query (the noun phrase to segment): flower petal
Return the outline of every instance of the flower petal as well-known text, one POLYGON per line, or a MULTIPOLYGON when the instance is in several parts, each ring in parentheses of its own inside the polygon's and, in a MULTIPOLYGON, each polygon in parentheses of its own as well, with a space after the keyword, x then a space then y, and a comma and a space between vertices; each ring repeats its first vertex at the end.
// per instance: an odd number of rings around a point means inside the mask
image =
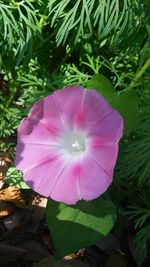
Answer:
POLYGON ((101 136, 102 139, 106 141, 115 141, 119 140, 122 135, 123 127, 123 122, 122 118, 118 112, 110 107, 108 103, 105 100, 99 93, 94 90, 86 90, 84 96, 84 98, 82 102, 82 108, 81 108, 77 111, 78 115, 76 121, 77 126, 86 132, 88 136, 91 136, 96 135, 101 136))
POLYGON ((74 168, 74 164, 68 164, 66 166, 61 174, 59 179, 53 188, 53 189, 50 195, 52 199, 57 200, 55 201, 63 202, 70 205, 73 204, 74 204, 81 199, 82 199, 82 197, 80 193, 79 184, 79 178, 78 174, 75 170, 74 168))
POLYGON ((17 145, 17 152, 15 160, 15 166, 20 170, 24 172, 26 172, 31 169, 35 168, 36 166, 40 166, 48 161, 50 165, 52 163, 52 159, 54 160, 59 155, 59 151, 57 147, 45 144, 27 144, 20 143, 18 144, 17 145))
POLYGON ((93 125, 93 128, 88 129, 88 135, 93 137, 95 136, 100 138, 103 142, 118 142, 122 136, 123 134, 123 120, 118 111, 112 109, 112 112, 111 112, 104 117, 103 119, 98 122, 98 124, 93 125))
POLYGON ((49 197, 57 201, 63 202, 67 204, 74 204, 79 200, 79 196, 77 190, 77 178, 79 177, 74 177, 71 172, 72 169, 70 165, 68 165, 68 161, 65 161, 58 156, 55 156, 55 157, 48 160, 39 165, 32 168, 24 172, 24 179, 27 184, 35 191, 44 196, 49 197))
POLYGON ((97 124, 98 121, 103 119, 106 115, 112 111, 108 104, 100 94, 94 90, 87 90, 86 88, 84 95, 83 94, 82 106, 77 111, 78 116, 77 117, 76 122, 78 125, 80 127, 84 129, 88 129, 93 127, 93 125, 97 124))
POLYGON ((79 86, 70 86, 72 87, 67 87, 58 91, 56 91, 53 95, 56 104, 59 111, 60 111, 62 122, 63 120, 64 125, 66 125, 66 127, 74 127, 74 123, 76 119, 78 112, 81 108, 82 107, 82 103, 85 92, 85 89, 79 86))
POLYGON ((79 162, 73 162, 68 166, 65 167, 53 189, 50 196, 55 200, 66 203, 67 204, 74 204, 78 201, 82 199, 86 200, 90 200, 94 199, 98 197, 105 192, 112 181, 112 170, 110 175, 103 169, 99 163, 92 158, 90 157, 89 157, 79 162))
POLYGON ((41 162, 41 165, 40 163, 34 166, 26 171, 24 171, 24 179, 27 184, 35 191, 39 193, 44 196, 48 197, 51 196, 51 192, 52 192, 55 185, 60 178, 60 176, 68 161, 64 161, 59 155, 52 155, 50 159, 50 157, 46 160, 41 162))
POLYGON ((18 143, 39 144, 45 144, 49 145, 50 144, 54 144, 61 133, 61 131, 59 131, 53 128, 50 128, 40 122, 38 123, 36 123, 32 120, 28 118, 24 118, 21 123, 18 129, 18 143))
POLYGON ((113 174, 113 170, 115 165, 118 153, 118 144, 113 142, 104 143, 100 140, 97 140, 95 137, 94 139, 93 137, 92 142, 90 146, 90 150, 89 153, 92 159, 99 164, 104 171, 109 175, 111 176, 113 174))
POLYGON ((94 160, 92 158, 88 157, 83 163, 78 165, 78 172, 80 177, 79 181, 80 191, 83 199, 86 200, 90 200, 94 199, 98 197, 105 192, 112 181, 112 174, 110 175, 94 160))
POLYGON ((42 123, 43 124, 51 131, 58 129, 59 129, 59 125, 62 127, 61 123, 59 110, 57 108, 53 95, 50 95, 36 102, 32 107, 28 116, 33 123, 34 121, 34 124, 42 123))

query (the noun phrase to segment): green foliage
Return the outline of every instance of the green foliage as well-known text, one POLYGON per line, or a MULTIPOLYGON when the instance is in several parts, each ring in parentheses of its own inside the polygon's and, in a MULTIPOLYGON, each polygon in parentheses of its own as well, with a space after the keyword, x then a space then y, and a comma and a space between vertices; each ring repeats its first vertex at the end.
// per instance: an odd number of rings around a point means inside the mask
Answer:
POLYGON ((90 81, 88 82, 87 86, 92 89, 95 89, 108 100, 114 98, 116 94, 116 92, 113 87, 111 83, 105 76, 101 74, 96 74, 98 75, 94 75, 90 81))
POLYGON ((123 155, 121 155, 120 162, 123 160, 124 164, 119 166, 119 175, 124 181, 124 179, 129 182, 133 181, 135 184, 142 185, 150 185, 150 131, 149 129, 150 121, 149 117, 145 117, 143 122, 140 125, 136 135, 127 142, 124 145, 123 151, 124 151, 123 155))
POLYGON ((21 118, 19 110, 16 108, 8 108, 6 111, 6 108, 2 105, 0 105, 0 109, 2 112, 0 124, 0 136, 4 137, 9 136, 14 134, 18 126, 18 124, 21 118))
POLYGON ((114 225, 116 218, 116 211, 115 207, 112 202, 106 200, 99 199, 88 202, 82 201, 78 202, 75 206, 68 206, 64 204, 49 200, 46 210, 47 220, 49 228, 52 234, 55 246, 56 252, 58 257, 62 257, 85 246, 91 245, 97 240, 107 235, 114 225))
POLYGON ((6 175, 4 179, 4 182, 12 186, 15 186, 19 188, 25 189, 29 189, 29 188, 25 182, 23 180, 23 176, 21 172, 19 171, 14 167, 10 167, 8 170, 6 175))
POLYGON ((144 260, 150 252, 150 227, 149 225, 142 228, 142 229, 138 231, 136 235, 134 240, 135 250, 135 254, 137 258, 140 265, 142 264, 144 260))
MULTIPOLYGON (((12 58, 15 60, 17 65, 20 63, 23 58, 25 53, 30 57, 32 53, 33 49, 33 41, 37 40, 36 39, 36 38, 40 38, 41 32, 40 26, 38 20, 38 15, 37 11, 33 5, 34 1, 25 0, 21 1, 17 1, 19 2, 12 1, 11 0, 9 5, 2 2, 0 2, 0 30, 3 34, 0 41, 1 45, 1 47, 3 47, 4 52, 8 49, 12 58), (11 47, 13 47, 14 51, 11 50, 11 47), (16 58, 17 56, 17 60, 16 62, 16 58)), ((4 59, 2 54, 2 59, 4 59)))
POLYGON ((135 204, 136 205, 130 205, 126 208, 128 209, 126 213, 128 220, 133 221, 134 223, 134 227, 137 231, 133 241, 133 244, 135 248, 135 255, 139 263, 142 264, 142 263, 147 256, 150 251, 149 252, 150 237, 149 230, 150 230, 149 226, 150 214, 150 197, 149 193, 150 187, 148 187, 144 190, 141 186, 140 190, 142 188, 141 192, 138 192, 137 195, 134 200, 135 204))
POLYGON ((93 37, 95 32, 96 34, 95 38, 103 41, 102 45, 104 45, 106 41, 108 36, 113 33, 113 38, 110 42, 116 42, 116 43, 122 39, 125 32, 126 28, 131 31, 130 25, 132 25, 132 2, 129 0, 118 1, 114 0, 113 1, 107 0, 98 1, 94 0, 80 0, 76 1, 66 0, 57 1, 59 0, 54 0, 49 2, 49 16, 51 16, 51 26, 56 28, 56 41, 58 45, 63 44, 70 38, 76 43, 82 38, 93 37))
POLYGON ((129 205, 131 206, 128 206, 129 211, 126 212, 126 216, 127 215, 129 220, 134 220, 135 228, 136 229, 141 228, 148 219, 150 219, 150 211, 149 207, 145 208, 144 208, 137 206, 129 205))
POLYGON ((10 83, 3 78, 3 74, 2 77, 1 83, 0 100, 0 111, 1 115, 0 124, 0 137, 4 137, 9 136, 14 134, 19 122, 21 118, 21 115, 16 103, 13 103, 15 97, 17 92, 18 87, 17 83, 11 81, 10 83))
POLYGON ((86 87, 86 85, 88 81, 91 77, 92 76, 87 73, 84 73, 79 70, 75 65, 75 64, 68 64, 62 67, 62 71, 64 72, 65 76, 64 75, 63 85, 65 86, 76 85, 78 84, 84 87, 86 87))
POLYGON ((135 99, 131 93, 129 93, 123 92, 118 95, 117 98, 114 99, 110 102, 112 106, 113 107, 119 111, 122 116, 124 120, 124 124, 125 128, 124 130, 125 134, 129 134, 131 132, 136 129, 138 122, 138 118, 139 112, 136 100, 135 99))

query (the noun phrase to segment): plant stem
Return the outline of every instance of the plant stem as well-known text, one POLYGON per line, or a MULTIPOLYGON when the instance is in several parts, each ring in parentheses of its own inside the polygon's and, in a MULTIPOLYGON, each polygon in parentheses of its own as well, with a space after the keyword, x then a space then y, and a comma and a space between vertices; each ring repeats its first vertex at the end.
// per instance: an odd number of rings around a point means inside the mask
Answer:
POLYGON ((135 86, 135 85, 139 78, 141 78, 141 77, 144 73, 150 66, 150 58, 148 59, 147 60, 143 66, 135 75, 133 80, 130 85, 130 88, 134 86, 135 86))
POLYGON ((150 58, 148 59, 147 60, 143 66, 140 71, 135 74, 135 79, 133 80, 138 80, 144 73, 147 69, 149 66, 150 68, 150 58))

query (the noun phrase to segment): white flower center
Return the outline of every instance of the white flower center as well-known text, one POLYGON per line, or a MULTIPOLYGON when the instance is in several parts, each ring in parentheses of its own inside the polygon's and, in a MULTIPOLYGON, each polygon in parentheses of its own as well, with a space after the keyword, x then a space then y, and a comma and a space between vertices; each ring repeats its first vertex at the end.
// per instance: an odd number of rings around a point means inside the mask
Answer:
POLYGON ((84 151, 85 147, 81 145, 79 141, 77 140, 75 140, 73 144, 72 142, 72 148, 77 151, 84 151))
POLYGON ((65 135, 63 139, 63 146, 67 152, 71 155, 77 155, 81 154, 85 151, 86 147, 85 138, 83 135, 84 134, 71 132, 66 134, 65 135))

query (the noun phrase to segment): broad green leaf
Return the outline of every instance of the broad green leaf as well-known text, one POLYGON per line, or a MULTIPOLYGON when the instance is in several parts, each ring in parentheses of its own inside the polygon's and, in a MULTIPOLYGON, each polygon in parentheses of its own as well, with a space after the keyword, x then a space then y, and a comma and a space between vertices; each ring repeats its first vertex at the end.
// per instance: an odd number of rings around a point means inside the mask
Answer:
POLYGON ((23 176, 21 172, 22 171, 17 170, 15 167, 10 167, 8 170, 6 175, 4 179, 4 182, 10 184, 8 185, 19 187, 17 188, 27 189, 29 188, 27 184, 23 181, 23 176))
POLYGON ((110 103, 112 106, 114 108, 119 111, 119 112, 122 116, 124 120, 124 121, 125 131, 124 129, 125 134, 128 134, 134 130, 135 130, 138 124, 138 120, 139 112, 138 106, 136 101, 131 93, 121 93, 116 95, 116 98, 111 99, 110 103))
POLYGON ((89 246, 101 238, 107 235, 114 225, 116 218, 116 209, 111 201, 103 200, 100 198, 89 202, 83 201, 78 202, 76 205, 72 206, 64 205, 66 204, 56 202, 52 200, 49 200, 46 210, 46 214, 48 225, 52 235, 56 251, 56 256, 61 257, 66 255, 83 247, 89 246))
POLYGON ((112 84, 111 83, 104 75, 100 74, 95 74, 87 84, 87 88, 92 89, 96 89, 102 96, 108 100, 111 98, 113 98, 116 94, 116 92, 112 84))
POLYGON ((131 132, 136 129, 138 122, 138 116, 139 112, 137 103, 133 96, 130 92, 124 92, 118 93, 113 87, 109 80, 104 76, 100 74, 95 74, 92 78, 87 84, 87 88, 96 89, 108 102, 113 108, 119 111, 124 120, 124 133, 127 134, 131 132))

